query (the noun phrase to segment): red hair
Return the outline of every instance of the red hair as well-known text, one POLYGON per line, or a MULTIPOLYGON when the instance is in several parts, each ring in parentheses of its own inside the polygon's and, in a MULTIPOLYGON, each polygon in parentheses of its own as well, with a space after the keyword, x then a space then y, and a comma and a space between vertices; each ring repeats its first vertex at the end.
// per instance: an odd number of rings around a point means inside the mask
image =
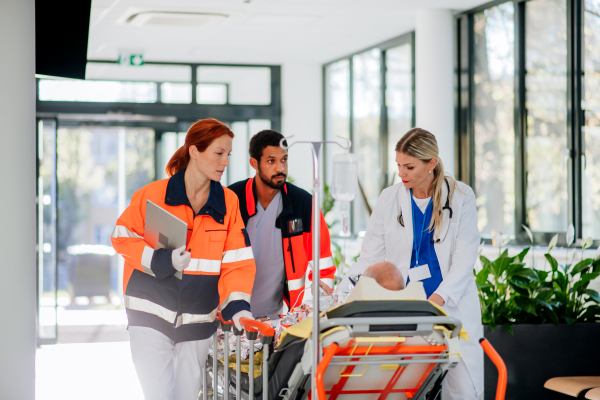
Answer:
POLYGON ((199 152, 204 152, 213 141, 223 135, 227 135, 233 138, 234 134, 224 123, 212 118, 197 120, 188 130, 186 136, 184 145, 175 152, 168 163, 165 169, 167 176, 171 177, 181 170, 186 168, 190 160, 189 150, 190 146, 195 146, 199 152))

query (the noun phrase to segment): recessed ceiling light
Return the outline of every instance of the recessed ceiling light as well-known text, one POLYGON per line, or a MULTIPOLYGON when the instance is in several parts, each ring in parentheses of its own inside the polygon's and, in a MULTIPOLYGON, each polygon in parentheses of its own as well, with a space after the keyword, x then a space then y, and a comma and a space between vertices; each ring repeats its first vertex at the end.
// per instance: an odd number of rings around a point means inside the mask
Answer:
POLYGON ((133 14, 127 18, 126 23, 136 26, 167 26, 190 27, 198 28, 213 27, 226 21, 230 15, 218 13, 184 12, 172 11, 145 11, 133 14))

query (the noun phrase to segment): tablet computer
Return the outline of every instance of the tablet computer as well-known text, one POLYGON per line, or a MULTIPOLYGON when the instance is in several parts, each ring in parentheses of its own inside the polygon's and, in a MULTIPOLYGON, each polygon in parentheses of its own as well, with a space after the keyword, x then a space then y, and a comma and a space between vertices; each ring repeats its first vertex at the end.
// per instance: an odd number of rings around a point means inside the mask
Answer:
MULTIPOLYGON (((173 215, 150 200, 146 200, 145 228, 144 233, 144 240, 154 249, 163 249, 172 250, 186 245, 187 233, 188 226, 187 223, 173 215)), ((181 279, 181 273, 179 272, 175 275, 181 279)))

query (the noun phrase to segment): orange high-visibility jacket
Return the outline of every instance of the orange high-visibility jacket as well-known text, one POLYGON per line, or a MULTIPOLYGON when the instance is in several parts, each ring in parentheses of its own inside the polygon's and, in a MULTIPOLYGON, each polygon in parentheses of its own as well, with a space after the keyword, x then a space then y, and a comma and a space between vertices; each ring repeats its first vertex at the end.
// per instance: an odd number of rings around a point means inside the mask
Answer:
POLYGON ((241 215, 237 196, 218 182, 211 181, 209 199, 196 216, 187 197, 184 179, 185 169, 169 178, 151 183, 134 193, 131 203, 119 218, 111 238, 112 245, 125 259, 123 282, 126 309, 130 326, 143 326, 156 329, 171 338, 175 343, 209 338, 216 330, 215 320, 219 306, 224 319, 229 320, 238 311, 249 310, 255 271, 253 254, 241 215), (146 200, 150 200, 188 224, 187 249, 191 254, 192 259, 189 266, 185 269, 181 280, 176 277, 171 258, 172 250, 152 249, 144 240, 146 200))
MULTIPOLYGON (((276 221, 276 227, 281 229, 284 261, 286 271, 287 285, 284 291, 284 300, 290 308, 296 307, 302 304, 306 280, 312 281, 312 262, 313 258, 312 249, 312 194, 288 182, 281 188, 282 204, 282 210, 276 221)), ((321 213, 320 230, 320 244, 319 267, 320 279, 333 289, 336 267, 332 256, 329 229, 321 213)), ((237 194, 240 200, 240 211, 245 224, 256 214, 256 185, 253 178, 232 184, 229 188, 237 194)))

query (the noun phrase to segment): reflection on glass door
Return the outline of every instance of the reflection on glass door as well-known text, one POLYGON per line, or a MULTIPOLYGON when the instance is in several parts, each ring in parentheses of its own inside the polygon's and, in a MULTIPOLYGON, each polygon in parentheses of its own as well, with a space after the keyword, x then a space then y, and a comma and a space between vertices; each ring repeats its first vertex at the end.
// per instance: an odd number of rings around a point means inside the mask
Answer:
POLYGON ((527 178, 526 197, 528 218, 530 226, 534 231, 549 232, 565 231, 568 223, 568 192, 567 188, 569 160, 567 149, 567 23, 566 0, 534 0, 526 3, 526 90, 527 130, 526 154, 527 178))
POLYGON ((45 344, 57 342, 57 267, 56 262, 57 239, 56 220, 57 216, 56 207, 57 202, 56 167, 56 135, 57 121, 52 119, 38 120, 38 186, 37 190, 38 208, 37 212, 38 218, 38 236, 37 240, 38 262, 38 343, 45 344))
POLYGON ((90 325, 120 323, 97 319, 102 314, 94 313, 81 314, 81 310, 98 311, 122 310, 122 258, 117 256, 111 245, 110 237, 118 217, 128 205, 134 192, 155 179, 155 165, 154 130, 142 128, 80 127, 59 127, 57 143, 58 209, 58 306, 59 324, 90 325), (71 311, 79 311, 74 315, 71 311))

